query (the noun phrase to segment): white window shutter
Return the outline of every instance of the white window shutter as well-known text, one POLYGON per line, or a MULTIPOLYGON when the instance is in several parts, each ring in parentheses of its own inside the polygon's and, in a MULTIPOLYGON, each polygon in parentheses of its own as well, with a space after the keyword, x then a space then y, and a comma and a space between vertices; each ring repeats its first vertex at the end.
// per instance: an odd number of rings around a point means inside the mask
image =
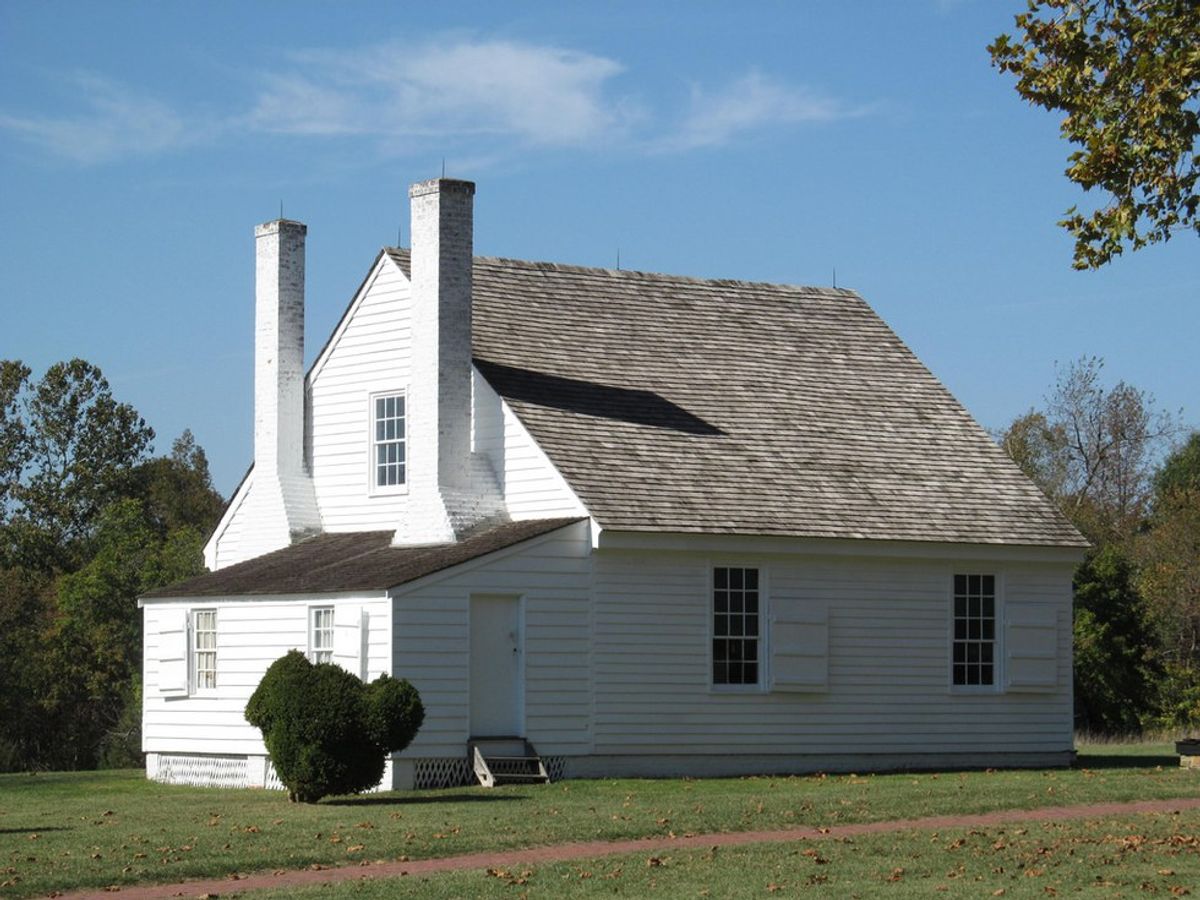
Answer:
POLYGON ((188 669, 188 614, 186 610, 169 608, 158 611, 158 644, 159 652, 158 689, 160 693, 174 695, 187 695, 189 686, 188 669))
POLYGON ((828 605, 822 601, 813 602, 782 598, 772 598, 772 611, 768 639, 771 650, 771 690, 793 692, 822 692, 828 690, 828 644, 829 640, 828 605))
POLYGON ((1058 688, 1058 612, 1053 606, 1035 603, 1008 603, 1004 609, 1006 623, 1005 640, 1007 689, 1016 692, 1047 692, 1058 688))
POLYGON ((333 661, 359 678, 365 678, 366 661, 365 642, 367 632, 366 611, 359 606, 334 605, 334 630, 333 661))

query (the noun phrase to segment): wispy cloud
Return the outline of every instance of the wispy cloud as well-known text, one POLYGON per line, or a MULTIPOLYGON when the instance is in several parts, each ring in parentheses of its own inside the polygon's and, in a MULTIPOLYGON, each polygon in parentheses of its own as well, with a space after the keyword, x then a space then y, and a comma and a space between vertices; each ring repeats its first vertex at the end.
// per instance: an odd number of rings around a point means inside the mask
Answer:
POLYGON ((67 84, 80 107, 77 111, 56 115, 35 115, 23 116, 0 113, 0 127, 16 134, 54 154, 72 161, 88 164, 108 162, 125 157, 151 155, 180 146, 190 141, 192 137, 182 117, 166 103, 114 81, 89 73, 78 73, 67 77, 67 84))
POLYGON ((245 123, 250 127, 273 132, 312 135, 358 134, 405 140, 429 137, 457 139, 485 135, 530 145, 563 146, 583 144, 610 130, 626 128, 630 118, 622 103, 606 96, 606 84, 623 69, 616 61, 586 53, 507 41, 462 41, 419 46, 388 44, 353 53, 318 51, 295 55, 296 70, 272 73, 245 123))
POLYGON ((689 112, 675 130, 659 139, 654 149, 676 152, 727 144, 746 132, 788 125, 822 122, 863 114, 829 97, 802 86, 791 85, 771 78, 758 71, 751 72, 714 91, 693 88, 689 112))
POLYGON ((692 89, 681 117, 663 113, 623 88, 624 65, 614 59, 582 51, 515 41, 454 37, 419 44, 391 42, 356 49, 319 49, 289 54, 282 65, 254 73, 258 90, 247 108, 203 123, 146 93, 95 75, 76 75, 71 82, 79 109, 63 114, 17 115, 0 111, 0 127, 73 162, 96 163, 163 153, 206 140, 266 133, 311 141, 359 140, 379 154, 404 155, 424 151, 433 144, 471 158, 502 159, 530 149, 579 149, 631 153, 678 153, 725 145, 749 134, 862 114, 821 92, 753 70, 720 86, 692 89))

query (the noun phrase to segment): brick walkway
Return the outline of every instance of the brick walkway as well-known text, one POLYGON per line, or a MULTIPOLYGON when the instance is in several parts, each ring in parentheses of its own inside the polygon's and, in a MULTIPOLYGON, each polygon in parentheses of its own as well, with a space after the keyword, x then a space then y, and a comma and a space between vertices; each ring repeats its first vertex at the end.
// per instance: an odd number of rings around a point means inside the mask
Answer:
POLYGON ((349 880, 428 875, 454 870, 516 867, 614 855, 666 850, 701 849, 773 842, 812 841, 916 829, 929 831, 1033 822, 1054 821, 1145 813, 1167 813, 1200 808, 1200 797, 1181 799, 1039 808, 1031 810, 1007 810, 975 815, 943 816, 815 828, 690 835, 676 838, 658 837, 627 840, 567 843, 520 850, 505 850, 430 859, 251 874, 165 884, 133 886, 59 895, 64 900, 111 900, 115 896, 129 900, 152 900, 306 886, 349 880))

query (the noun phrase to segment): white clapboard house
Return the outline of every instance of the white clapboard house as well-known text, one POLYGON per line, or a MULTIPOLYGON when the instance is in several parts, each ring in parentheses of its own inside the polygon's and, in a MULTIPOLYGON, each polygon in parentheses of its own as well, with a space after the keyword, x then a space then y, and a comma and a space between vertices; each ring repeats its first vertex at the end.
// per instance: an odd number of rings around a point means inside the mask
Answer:
POLYGON ((506 767, 496 757, 531 756, 553 776, 686 775, 1067 763, 1072 751, 1071 575, 1086 543, 867 304, 854 291, 702 279, 473 256, 473 183, 440 178, 412 187, 412 248, 382 250, 310 370, 303 372, 305 225, 282 219, 257 228, 254 462, 205 548, 209 573, 145 595, 144 743, 149 776, 163 781, 248 786, 277 783, 258 732, 243 720, 244 705, 269 664, 293 647, 370 679, 387 672, 415 683, 428 713, 417 739, 388 766, 384 787, 433 786, 487 779, 506 767))

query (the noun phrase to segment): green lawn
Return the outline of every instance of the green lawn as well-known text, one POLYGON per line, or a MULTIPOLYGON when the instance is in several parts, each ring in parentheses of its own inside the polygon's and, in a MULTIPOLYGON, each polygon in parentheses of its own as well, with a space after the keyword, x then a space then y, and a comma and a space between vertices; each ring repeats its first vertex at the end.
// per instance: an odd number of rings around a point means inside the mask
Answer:
POLYGON ((281 793, 169 787, 146 782, 140 772, 63 773, 0 776, 0 891, 7 896, 39 895, 54 890, 146 882, 377 859, 416 858, 579 840, 823 825, 1038 806, 1200 795, 1200 772, 1179 770, 1169 744, 1120 748, 1104 745, 1081 757, 1081 768, 1070 770, 686 780, 606 780, 565 782, 543 787, 425 791, 329 800, 310 806, 289 804, 281 793))
POLYGON ((679 852, 657 851, 557 864, 456 872, 433 876, 349 882, 310 888, 250 892, 240 895, 245 900, 332 900, 402 898, 568 898, 603 896, 646 897, 785 897, 804 893, 847 898, 1009 897, 1046 897, 1086 892, 1089 897, 1196 894, 1200 879, 1200 812, 1177 815, 1145 815, 940 832, 902 832, 868 837, 679 852))

